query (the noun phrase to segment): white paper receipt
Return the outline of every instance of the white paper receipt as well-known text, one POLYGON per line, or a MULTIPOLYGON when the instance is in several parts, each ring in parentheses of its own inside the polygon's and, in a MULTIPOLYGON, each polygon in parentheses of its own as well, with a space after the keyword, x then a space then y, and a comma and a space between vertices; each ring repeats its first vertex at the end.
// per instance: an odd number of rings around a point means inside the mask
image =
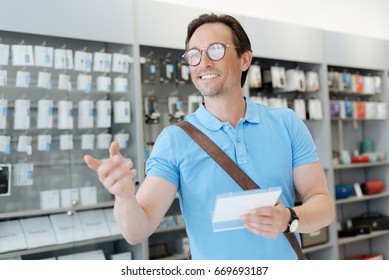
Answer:
POLYGON ((248 213, 252 209, 268 206, 274 206, 281 193, 281 187, 273 187, 275 188, 252 190, 245 191, 243 192, 229 193, 218 196, 216 200, 214 210, 212 214, 212 224, 214 232, 245 228, 240 218, 240 215, 248 213))

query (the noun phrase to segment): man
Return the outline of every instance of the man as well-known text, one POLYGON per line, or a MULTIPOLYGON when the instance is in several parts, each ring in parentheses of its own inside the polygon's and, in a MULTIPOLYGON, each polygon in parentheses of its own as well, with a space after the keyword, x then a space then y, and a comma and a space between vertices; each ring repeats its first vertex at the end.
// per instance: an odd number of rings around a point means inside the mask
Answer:
POLYGON ((132 180, 136 173, 131 162, 120 156, 118 144, 114 141, 109 149, 111 158, 104 163, 87 155, 85 159, 89 167, 97 171, 100 180, 108 191, 115 195, 115 217, 127 241, 132 244, 142 242, 153 233, 178 193, 182 213, 185 221, 193 259, 297 259, 296 254, 282 233, 288 229, 293 213, 287 207, 292 208, 299 219, 298 232, 303 233, 312 232, 330 224, 334 217, 334 205, 327 188, 327 182, 312 139, 305 125, 292 110, 268 108, 254 103, 242 95, 242 90, 252 58, 250 41, 238 21, 230 16, 222 16, 203 14, 189 24, 184 57, 190 66, 192 81, 204 98, 204 103, 200 105, 196 112, 188 116, 187 120, 207 135, 262 188, 279 186, 283 189, 279 202, 274 206, 255 209, 241 218, 247 228, 213 233, 211 215, 217 195, 226 193, 243 191, 219 165, 211 158, 178 126, 171 126, 164 129, 157 139, 146 165, 146 178, 136 193, 132 180), (294 207, 295 191, 301 196, 302 205, 294 207))

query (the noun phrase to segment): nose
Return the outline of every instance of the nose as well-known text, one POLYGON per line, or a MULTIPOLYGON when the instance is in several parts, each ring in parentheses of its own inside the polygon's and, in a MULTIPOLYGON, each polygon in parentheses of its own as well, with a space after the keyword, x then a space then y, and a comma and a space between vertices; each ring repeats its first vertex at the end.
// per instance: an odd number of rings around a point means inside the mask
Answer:
POLYGON ((201 60, 199 64, 199 65, 208 66, 212 64, 213 62, 209 57, 207 53, 206 49, 202 49, 201 52, 201 60))

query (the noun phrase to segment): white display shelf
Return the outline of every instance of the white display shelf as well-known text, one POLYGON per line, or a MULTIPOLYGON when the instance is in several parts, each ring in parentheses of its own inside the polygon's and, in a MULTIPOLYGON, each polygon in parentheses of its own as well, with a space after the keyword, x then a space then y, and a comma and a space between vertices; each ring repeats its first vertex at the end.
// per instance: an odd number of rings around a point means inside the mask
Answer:
POLYGON ((352 237, 346 237, 338 238, 337 244, 339 245, 343 245, 353 243, 360 241, 371 239, 389 234, 389 230, 381 230, 377 231, 372 231, 371 233, 367 234, 362 234, 352 237))

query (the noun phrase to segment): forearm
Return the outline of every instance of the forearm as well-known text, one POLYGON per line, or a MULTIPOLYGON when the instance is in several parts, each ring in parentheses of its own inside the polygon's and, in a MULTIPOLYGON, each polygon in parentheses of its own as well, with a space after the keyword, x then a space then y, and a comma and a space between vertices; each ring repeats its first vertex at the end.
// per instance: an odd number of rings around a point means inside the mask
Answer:
POLYGON ((335 216, 335 211, 333 201, 331 197, 327 195, 323 194, 316 194, 309 199, 300 206, 293 207, 295 210, 299 218, 298 232, 303 233, 310 233, 326 226, 330 224, 333 220, 335 216))
POLYGON ((332 222, 335 216, 335 211, 334 202, 332 197, 328 190, 326 177, 323 168, 319 162, 309 164, 298 167, 293 170, 294 184, 302 202, 301 206, 293 207, 299 218, 299 225, 297 230, 301 233, 310 233, 326 226, 332 222))
POLYGON ((117 196, 115 198, 114 212, 115 218, 120 228, 123 235, 127 242, 134 245, 139 243, 143 241, 150 236, 153 231, 150 220, 148 216, 144 210, 138 202, 135 196, 133 196, 124 198, 117 196))

